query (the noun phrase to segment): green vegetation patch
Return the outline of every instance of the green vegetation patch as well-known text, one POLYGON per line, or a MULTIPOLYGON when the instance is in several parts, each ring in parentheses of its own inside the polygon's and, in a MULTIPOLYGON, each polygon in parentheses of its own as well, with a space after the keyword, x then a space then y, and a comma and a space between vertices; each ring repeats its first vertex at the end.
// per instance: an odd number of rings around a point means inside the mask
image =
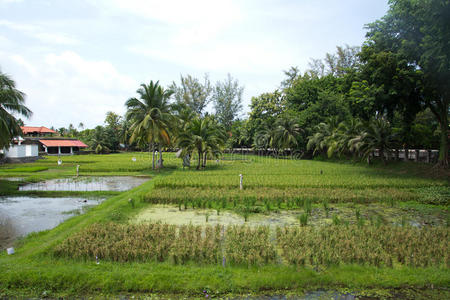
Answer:
POLYGON ((48 170, 48 167, 42 166, 18 166, 20 167, 9 168, 11 167, 6 167, 0 168, 0 174, 6 173, 4 174, 13 173, 30 173, 43 171, 48 170))

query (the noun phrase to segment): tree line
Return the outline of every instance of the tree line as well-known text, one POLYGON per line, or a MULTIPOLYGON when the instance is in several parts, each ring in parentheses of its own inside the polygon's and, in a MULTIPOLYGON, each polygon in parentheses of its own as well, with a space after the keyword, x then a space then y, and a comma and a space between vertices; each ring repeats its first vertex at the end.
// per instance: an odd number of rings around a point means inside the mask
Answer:
MULTIPOLYGON (((173 83, 164 89, 157 80, 141 85, 134 96, 125 102, 127 112, 123 117, 108 111, 104 125, 91 129, 85 129, 79 125, 79 131, 72 125, 58 130, 64 135, 75 136, 85 141, 99 154, 120 149, 147 149, 153 153, 153 167, 163 167, 163 147, 181 148, 181 156, 186 163, 197 153, 197 168, 206 167, 207 157, 218 155, 224 147, 250 147, 256 149, 278 151, 299 151, 313 155, 339 156, 356 159, 367 159, 374 149, 379 149, 382 153, 392 148, 439 148, 439 165, 448 166, 448 155, 450 80, 450 51, 448 43, 450 32, 450 0, 390 0, 388 13, 381 19, 366 25, 366 39, 361 46, 338 46, 335 53, 327 53, 323 59, 311 59, 308 69, 302 72, 295 66, 284 72, 285 77, 277 89, 252 98, 248 117, 242 117, 242 104, 243 88, 231 75, 213 85, 206 74, 201 80, 190 75, 181 75, 180 83, 173 83), (214 113, 205 112, 209 103, 213 107, 214 113)), ((23 94, 16 92, 16 102, 8 102, 9 96, 1 96, 2 104, 0 130, 3 139, 6 127, 10 135, 18 128, 6 123, 3 111, 9 109, 25 116, 31 114, 23 107, 23 94)), ((14 85, 2 79, 1 93, 14 93, 14 85)))

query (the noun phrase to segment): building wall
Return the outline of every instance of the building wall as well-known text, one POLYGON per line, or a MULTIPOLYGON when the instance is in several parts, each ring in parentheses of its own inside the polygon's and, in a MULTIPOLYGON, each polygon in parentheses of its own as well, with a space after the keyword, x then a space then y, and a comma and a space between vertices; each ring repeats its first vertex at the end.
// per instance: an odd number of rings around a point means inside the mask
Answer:
POLYGON ((8 158, 14 158, 33 157, 37 157, 38 155, 38 145, 11 145, 9 149, 8 150, 4 150, 5 157, 8 158))

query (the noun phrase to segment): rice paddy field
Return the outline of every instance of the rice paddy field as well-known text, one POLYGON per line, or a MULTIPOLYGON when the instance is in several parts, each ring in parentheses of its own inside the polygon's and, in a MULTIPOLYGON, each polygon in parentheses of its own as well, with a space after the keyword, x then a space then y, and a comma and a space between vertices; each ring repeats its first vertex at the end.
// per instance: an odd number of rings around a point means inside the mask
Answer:
POLYGON ((123 296, 184 298, 231 297, 242 295, 297 295, 316 290, 337 291, 371 299, 397 298, 410 299, 450 299, 449 203, 450 197, 449 173, 424 164, 400 162, 370 165, 342 162, 278 159, 254 156, 230 155, 208 162, 205 170, 183 169, 181 160, 172 153, 164 153, 164 169, 152 171, 149 153, 124 153, 120 154, 63 157, 60 166, 54 156, 30 164, 0 165, 0 195, 20 195, 33 194, 58 197, 76 192, 44 192, 20 191, 16 188, 23 183, 76 176, 76 168, 79 164, 79 176, 148 176, 151 180, 129 191, 112 193, 78 192, 90 196, 107 195, 108 199, 81 215, 73 217, 51 230, 32 234, 17 241, 14 255, 9 255, 3 250, 0 255, 0 296, 53 297, 78 296, 111 297, 123 296), (244 183, 240 189, 240 173, 244 183))

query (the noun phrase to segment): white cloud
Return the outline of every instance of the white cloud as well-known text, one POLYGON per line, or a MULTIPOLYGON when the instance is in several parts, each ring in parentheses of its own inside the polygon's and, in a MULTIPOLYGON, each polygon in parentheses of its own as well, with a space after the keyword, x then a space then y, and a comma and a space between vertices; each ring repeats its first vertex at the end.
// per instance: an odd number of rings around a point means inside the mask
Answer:
POLYGON ((94 2, 104 14, 111 16, 130 16, 140 18, 149 22, 153 22, 160 26, 165 26, 170 34, 164 37, 172 42, 173 44, 184 47, 209 40, 216 37, 222 32, 234 24, 243 20, 243 14, 241 9, 236 2, 230 1, 221 1, 199 0, 188 1, 180 0, 153 1, 143 0, 130 0, 126 1, 120 0, 101 0, 94 2))
POLYGON ((122 115, 125 111, 124 102, 133 95, 139 84, 134 79, 122 74, 109 61, 93 60, 87 60, 71 50, 56 54, 54 53, 46 55, 37 65, 33 66, 23 57, 19 55, 9 55, 13 61, 27 70, 26 74, 19 74, 15 79, 20 85, 20 89, 27 94, 26 104, 34 113, 32 119, 28 121, 27 125, 39 125, 61 127, 67 127, 71 122, 75 125, 82 121, 89 128, 103 123, 107 111, 113 111, 122 115), (37 72, 39 76, 34 76, 37 72))
POLYGON ((16 3, 23 2, 23 0, 0 0, 0 3, 16 3))
POLYGON ((129 51, 150 57, 157 60, 162 60, 202 71, 208 71, 212 70, 222 72, 241 72, 257 74, 263 72, 280 72, 280 67, 289 66, 294 59, 290 50, 285 48, 282 44, 273 43, 264 45, 256 43, 249 43, 245 42, 237 43, 230 42, 228 43, 216 43, 213 45, 201 46, 179 49, 175 47, 167 49, 160 49, 153 47, 137 46, 139 45, 129 47, 129 51))
POLYGON ((35 67, 25 59, 21 56, 16 54, 11 56, 10 57, 12 61, 13 61, 20 66, 24 67, 30 75, 34 76, 33 77, 37 75, 37 72, 35 67))
POLYGON ((61 76, 65 79, 69 80, 77 85, 86 86, 106 91, 117 90, 123 90, 135 87, 135 81, 129 77, 120 74, 110 62, 106 61, 89 61, 84 59, 76 53, 72 51, 66 51, 60 54, 49 54, 44 58, 48 72, 55 75, 51 77, 58 77, 58 80, 61 80, 61 76))
POLYGON ((0 26, 3 26, 13 30, 19 31, 33 38, 40 40, 40 41, 48 44, 69 45, 75 45, 80 44, 80 41, 67 35, 63 33, 59 33, 51 32, 47 31, 40 26, 28 24, 19 24, 12 22, 4 20, 0 20, 0 26))

